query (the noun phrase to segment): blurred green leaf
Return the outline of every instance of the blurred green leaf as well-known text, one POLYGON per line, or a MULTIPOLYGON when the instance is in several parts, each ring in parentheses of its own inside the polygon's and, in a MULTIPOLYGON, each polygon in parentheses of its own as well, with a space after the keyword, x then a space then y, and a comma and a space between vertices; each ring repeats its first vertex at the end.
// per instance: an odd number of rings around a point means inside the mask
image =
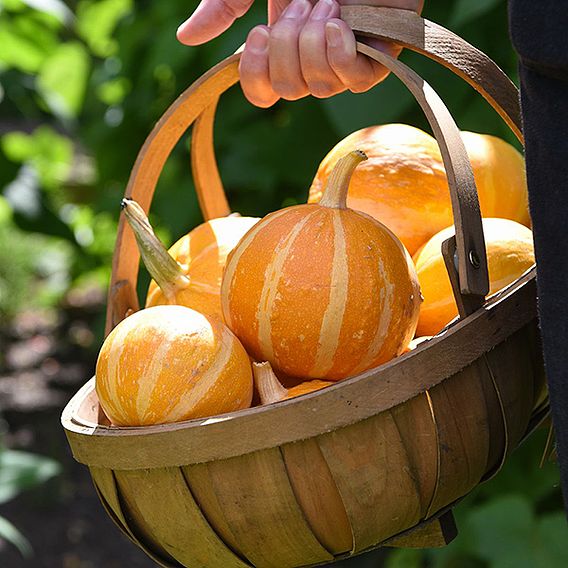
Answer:
POLYGON ((65 118, 75 117, 80 112, 83 102, 90 69, 90 59, 86 50, 79 42, 68 42, 60 45, 55 52, 48 57, 44 63, 37 78, 37 87, 49 107, 55 115, 65 118))
POLYGON ((59 473, 61 468, 59 464, 53 460, 48 458, 24 452, 6 449, 0 450, 0 504, 9 501, 23 491, 36 486, 46 481, 59 473))
POLYGON ((33 553, 30 543, 15 526, 6 519, 0 516, 0 537, 16 547, 24 558, 30 558, 33 553))
POLYGON ((24 0, 0 0, 0 8, 4 9, 8 11, 19 11, 25 8, 24 0))
POLYGON ((49 126, 40 126, 31 135, 20 132, 11 132, 4 135, 0 140, 0 145, 7 157, 13 161, 21 163, 27 163, 33 166, 39 177, 41 184, 47 188, 53 188, 64 182, 68 175, 73 157, 73 147, 71 141, 66 137, 59 134, 49 126))
POLYGON ((56 39, 52 30, 48 29, 35 19, 21 16, 10 18, 0 18, 0 61, 4 66, 11 67, 27 73, 34 73, 39 70, 56 46, 56 39))
POLYGON ((346 92, 328 99, 324 99, 322 103, 331 121, 340 136, 344 137, 356 130, 369 126, 397 121, 410 108, 416 104, 412 95, 396 77, 392 76, 367 93, 355 94, 346 92))
POLYGON ((537 529, 538 554, 536 560, 535 568, 551 568, 556 566, 561 567, 568 566, 568 547, 566 544, 568 540, 568 531, 566 517, 563 512, 560 512, 546 515, 539 519, 537 529))
POLYGON ((390 553, 384 565, 384 568, 420 568, 422 565, 422 560, 423 556, 420 550, 408 549, 396 549, 390 553))
POLYGON ((450 25, 457 27, 462 26, 478 18, 497 6, 502 0, 457 0, 454 4, 452 15, 450 19, 450 25))
POLYGON ((534 563, 530 551, 534 520, 532 509, 529 501, 521 496, 513 495, 507 495, 473 509, 467 519, 467 530, 470 534, 469 546, 471 553, 491 562, 493 566, 501 568, 534 568, 534 563))
POLYGON ((125 97, 130 91, 132 86, 130 80, 124 77, 120 77, 105 82, 97 87, 97 97, 103 102, 108 105, 116 105, 122 102, 125 97))
POLYGON ((11 160, 18 163, 22 163, 30 158, 34 152, 34 148, 33 137, 22 132, 11 132, 2 136, 1 141, 2 149, 7 157, 11 160))
POLYGON ((13 217, 12 209, 10 205, 6 199, 0 195, 0 227, 8 225, 11 221, 13 217))
POLYGON ((117 45, 116 40, 112 38, 112 34, 119 20, 132 9, 132 0, 102 0, 96 1, 88 0, 84 0, 78 3, 77 12, 77 32, 86 42, 93 53, 98 56, 103 57, 107 57, 111 55, 116 51, 117 45))

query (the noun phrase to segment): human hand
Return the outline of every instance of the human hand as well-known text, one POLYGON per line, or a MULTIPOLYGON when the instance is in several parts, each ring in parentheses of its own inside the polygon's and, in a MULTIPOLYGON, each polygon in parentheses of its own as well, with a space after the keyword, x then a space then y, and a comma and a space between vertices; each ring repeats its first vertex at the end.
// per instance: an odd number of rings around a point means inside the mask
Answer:
MULTIPOLYGON (((269 26, 260 25, 250 30, 240 62, 240 78, 243 91, 249 101, 260 107, 269 107, 281 98, 295 100, 310 94, 320 98, 328 97, 345 90, 364 92, 382 80, 389 73, 384 67, 356 51, 356 44, 353 32, 340 18, 340 5, 353 4, 361 0, 319 0, 314 6, 307 0, 269 0, 269 26)), ((178 40, 187 45, 195 45, 206 42, 226 30, 236 19, 247 12, 254 0, 202 0, 196 11, 178 30, 178 40)), ((401 8, 421 12, 423 0, 367 0, 366 5, 401 8)), ((372 46, 393 56, 398 56, 400 49, 391 44, 377 40, 367 40, 372 46)))

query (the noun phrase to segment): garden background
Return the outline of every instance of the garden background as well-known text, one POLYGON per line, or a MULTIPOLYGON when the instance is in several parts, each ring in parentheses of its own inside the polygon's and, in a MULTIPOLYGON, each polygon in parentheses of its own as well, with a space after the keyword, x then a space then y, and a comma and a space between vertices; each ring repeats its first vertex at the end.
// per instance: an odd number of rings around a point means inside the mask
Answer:
MULTIPOLYGON (((157 119, 185 87, 244 42, 247 30, 264 19, 265 4, 260 2, 220 38, 198 48, 183 47, 175 40, 175 31, 197 2, 133 0, 0 0, 0 566, 48 568, 150 567, 154 564, 118 533, 99 505, 85 469, 72 461, 59 421, 60 410, 76 389, 92 375, 97 352, 102 340, 105 296, 121 198, 136 154, 157 119)), ((373 124, 401 121, 429 130, 420 110, 396 78, 392 77, 369 93, 280 103, 268 110, 253 108, 236 88, 223 97, 217 116, 216 143, 219 166, 233 209, 247 215, 261 216, 280 207, 304 201, 317 165, 332 145, 353 130, 373 124)), ((516 453, 498 476, 468 497, 455 511, 461 536, 446 549, 427 551, 379 551, 341 564, 349 567, 432 568, 554 568, 568 565, 568 546, 556 466, 549 462, 539 468, 547 432, 543 428, 516 453)), ((453 30, 487 53, 516 81, 516 59, 508 38, 506 2, 499 0, 426 0, 425 16, 453 30)), ((151 216, 161 238, 169 244, 201 221, 190 175, 187 138, 177 147, 160 180, 151 216)), ((401 57, 437 88, 462 129, 496 134, 516 144, 504 124, 479 95, 445 69, 407 51, 401 57)))

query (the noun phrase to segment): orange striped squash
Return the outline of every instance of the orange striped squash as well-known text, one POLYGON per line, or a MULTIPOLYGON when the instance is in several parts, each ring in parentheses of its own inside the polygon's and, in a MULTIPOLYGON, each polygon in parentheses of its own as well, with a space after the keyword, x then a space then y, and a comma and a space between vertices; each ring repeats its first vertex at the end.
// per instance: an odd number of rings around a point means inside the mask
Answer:
POLYGON ((103 343, 96 365, 96 390, 102 408, 113 424, 123 426, 139 426, 173 422, 219 414, 249 407, 252 399, 253 382, 250 360, 244 348, 230 330, 216 318, 208 317, 184 306, 156 306, 136 312, 117 325, 103 343))
POLYGON ((235 215, 211 220, 201 224, 180 239, 167 251, 155 234, 142 208, 133 200, 123 199, 122 206, 127 219, 134 232, 143 261, 153 279, 149 287, 146 300, 146 307, 170 304, 182 305, 196 310, 202 313, 222 319, 220 292, 222 274, 228 255, 242 237, 259 219, 235 215))
POLYGON ((275 374, 269 362, 252 362, 254 382, 262 405, 269 404, 292 398, 313 392, 334 384, 333 382, 316 379, 302 382, 292 387, 288 388, 284 387, 275 374))
MULTIPOLYGON (((406 124, 388 124, 364 128, 351 134, 339 142, 322 160, 310 189, 309 202, 318 202, 334 165, 341 156, 358 147, 370 157, 354 174, 349 187, 347 205, 353 209, 367 213, 383 223, 397 235, 412 255, 434 234, 453 223, 450 195, 444 165, 437 142, 433 137, 419 129, 406 124)), ((510 144, 494 136, 469 132, 461 132, 472 167, 478 191, 482 216, 508 218, 529 226, 528 197, 523 156, 510 144)))
POLYGON ((321 203, 294 206, 269 214, 249 231, 229 256, 223 279, 221 292, 223 312, 226 322, 256 360, 270 362, 274 369, 296 377, 338 380, 381 364, 402 352, 414 335, 419 310, 420 294, 414 266, 406 250, 394 234, 373 218, 346 208, 346 193, 351 173, 364 156, 361 152, 352 152, 337 163, 321 203))

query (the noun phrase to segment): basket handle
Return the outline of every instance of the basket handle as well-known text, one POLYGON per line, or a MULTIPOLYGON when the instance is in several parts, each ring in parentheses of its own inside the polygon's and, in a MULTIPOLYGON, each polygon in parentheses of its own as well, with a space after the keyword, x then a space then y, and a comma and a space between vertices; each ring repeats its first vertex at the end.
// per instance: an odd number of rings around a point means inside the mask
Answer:
MULTIPOLYGON (((172 149, 189 126, 197 120, 192 139, 192 166, 200 204, 206 218, 226 215, 229 211, 219 176, 213 150, 213 118, 219 96, 238 81, 238 63, 240 55, 236 54, 223 61, 200 78, 176 100, 153 129, 141 150, 132 171, 125 195, 137 200, 144 209, 148 211, 155 187, 163 166, 172 149)), ((402 80, 415 96, 425 112, 440 146, 450 188, 455 225, 460 293, 469 298, 470 313, 481 306, 489 288, 484 240, 477 194, 469 160, 458 129, 444 104, 430 86, 404 64, 359 42, 358 50, 386 66, 402 80)), ((342 14, 357 32, 398 42, 441 62, 473 85, 501 115, 517 135, 521 138, 520 115, 516 89, 505 74, 486 56, 452 33, 408 11, 352 6, 343 10, 342 14)), ((138 304, 135 289, 139 258, 133 235, 121 218, 119 225, 107 312, 107 333, 131 310, 137 310, 138 304)))

